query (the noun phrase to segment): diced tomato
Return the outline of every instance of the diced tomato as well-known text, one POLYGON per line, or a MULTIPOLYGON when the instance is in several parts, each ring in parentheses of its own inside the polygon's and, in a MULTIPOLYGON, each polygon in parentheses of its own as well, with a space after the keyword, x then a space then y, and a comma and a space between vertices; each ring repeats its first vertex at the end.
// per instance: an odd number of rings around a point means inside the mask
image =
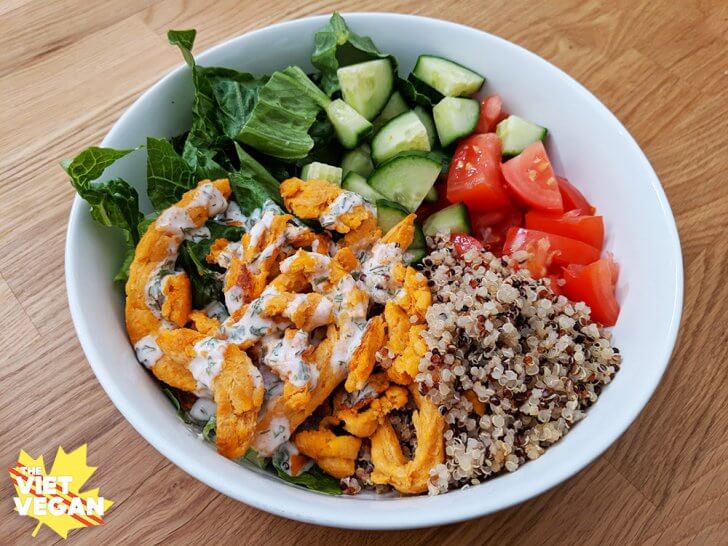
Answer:
POLYGON ((542 141, 530 145, 520 154, 500 166, 509 188, 522 204, 541 210, 563 212, 563 203, 557 180, 542 141))
POLYGON ((591 318, 605 326, 613 326, 616 322, 620 311, 620 307, 615 295, 615 288, 618 275, 618 267, 610 256, 585 266, 573 265, 563 268, 563 277, 565 282, 563 289, 566 296, 573 301, 584 301, 591 309, 591 318))
POLYGON ((552 234, 541 231, 522 228, 512 228, 508 231, 504 247, 503 254, 511 254, 520 250, 526 250, 532 253, 538 249, 537 243, 544 238, 548 243, 548 249, 552 254, 553 264, 564 266, 572 264, 588 264, 599 259, 600 251, 596 248, 581 241, 559 235, 552 234))
POLYGON ((458 145, 451 161, 447 181, 447 199, 452 203, 465 202, 469 210, 478 211, 492 211, 500 209, 510 204, 511 200, 507 192, 500 167, 501 153, 501 141, 494 133, 475 134, 461 141, 458 145))
POLYGON ((482 250, 484 249, 483 244, 476 238, 466 234, 460 233, 451 233, 450 239, 458 254, 462 255, 471 249, 482 250))
POLYGON ((524 214, 522 210, 516 207, 507 207, 498 211, 488 212, 476 212, 470 214, 471 223, 473 234, 481 240, 486 248, 497 255, 501 253, 506 236, 507 231, 512 227, 523 227, 524 214))
POLYGON ((592 216, 582 215, 580 210, 576 209, 562 214, 549 213, 533 210, 527 212, 525 216, 525 227, 567 237, 585 242, 601 251, 603 245, 604 235, 603 217, 599 216, 592 216))
POLYGON ((579 210, 586 215, 594 215, 596 209, 589 203, 581 192, 565 178, 557 176, 557 181, 562 198, 564 211, 579 210))
POLYGON ((485 98, 481 102, 480 115, 478 123, 475 130, 476 133, 487 133, 495 131, 496 125, 509 115, 501 109, 503 105, 501 97, 497 95, 493 95, 485 98))

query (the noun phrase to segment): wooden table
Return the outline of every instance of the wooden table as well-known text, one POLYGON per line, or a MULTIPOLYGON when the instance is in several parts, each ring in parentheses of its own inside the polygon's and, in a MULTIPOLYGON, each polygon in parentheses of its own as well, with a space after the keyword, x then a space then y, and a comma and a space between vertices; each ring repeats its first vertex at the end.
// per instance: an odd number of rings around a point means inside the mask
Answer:
MULTIPOLYGON (((0 5, 0 173, 0 385, 0 463, 10 466, 21 448, 51 460, 59 443, 69 449, 88 441, 90 464, 100 467, 90 482, 116 501, 105 526, 72 532, 71 541, 92 543, 223 542, 327 544, 593 543, 728 544, 728 308, 728 153, 728 4, 723 0, 629 0, 605 3, 589 0, 560 0, 539 5, 523 0, 472 1, 244 2, 186 2, 181 0, 96 2, 76 0, 4 0, 0 5), (629 431, 605 454, 575 478, 530 502, 472 522, 444 527, 392 533, 335 530, 292 522, 250 508, 215 492, 178 469, 147 444, 120 415, 99 386, 77 342, 68 311, 63 276, 65 228, 73 193, 57 161, 99 141, 137 96, 180 61, 179 53, 166 45, 165 32, 169 28, 198 28, 197 52, 238 34, 279 21, 333 10, 397 11, 450 19, 492 32, 535 51, 581 81, 614 111, 646 151, 666 190, 678 222, 684 252, 686 288, 683 324, 673 361, 656 395, 629 431)), ((13 514, 8 476, 0 479, 0 543, 29 542, 35 521, 13 514)), ((60 539, 45 527, 38 538, 47 544, 60 539)))

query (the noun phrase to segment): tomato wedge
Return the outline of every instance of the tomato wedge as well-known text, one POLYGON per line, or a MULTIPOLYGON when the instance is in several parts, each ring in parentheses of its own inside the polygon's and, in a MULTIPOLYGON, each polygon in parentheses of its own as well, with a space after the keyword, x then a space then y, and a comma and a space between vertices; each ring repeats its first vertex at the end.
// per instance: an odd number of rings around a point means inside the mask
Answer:
POLYGON ((620 308, 615 295, 615 288, 618 275, 618 267, 610 256, 585 266, 573 265, 563 268, 563 278, 565 283, 562 288, 565 295, 573 301, 582 301, 590 307, 592 319, 606 326, 613 326, 618 319, 620 308))
POLYGON ((506 189, 500 167, 501 151, 501 141, 494 133, 475 134, 461 141, 458 145, 451 161, 447 179, 447 199, 452 203, 465 202, 469 210, 482 211, 491 211, 500 209, 510 204, 511 200, 506 189))
POLYGON ((521 209, 514 207, 508 207, 498 211, 488 212, 475 212, 470 214, 471 223, 473 234, 479 238, 486 248, 497 255, 501 253, 507 232, 512 227, 523 227, 524 214, 521 209))
POLYGON ((501 165, 502 172, 509 188, 522 203, 535 209, 559 212, 563 212, 563 203, 557 180, 542 141, 530 145, 520 154, 501 165))
POLYGON ((553 253, 552 258, 553 264, 564 266, 572 264, 588 264, 599 259, 600 250, 581 241, 559 235, 536 230, 521 228, 510 228, 504 245, 503 254, 511 254, 520 250, 526 250, 532 253, 539 248, 538 242, 545 239, 548 243, 548 250, 553 253))
POLYGON ((466 234, 460 233, 454 233, 450 235, 450 240, 458 254, 462 255, 471 249, 482 250, 484 249, 483 244, 476 238, 466 234))
POLYGON ((579 210, 586 215, 593 215, 597 210, 589 203, 581 192, 565 178, 557 176, 557 181, 562 198, 564 211, 579 210))
POLYGON ((497 95, 493 95, 485 98, 481 102, 480 115, 478 123, 475 130, 476 133, 486 133, 493 132, 499 122, 508 117, 507 113, 502 110, 503 105, 501 97, 497 95))
POLYGON ((602 216, 594 216, 582 215, 580 210, 574 210, 561 214, 555 214, 532 210, 525 214, 525 227, 567 237, 585 242, 601 251, 604 239, 604 225, 602 216))

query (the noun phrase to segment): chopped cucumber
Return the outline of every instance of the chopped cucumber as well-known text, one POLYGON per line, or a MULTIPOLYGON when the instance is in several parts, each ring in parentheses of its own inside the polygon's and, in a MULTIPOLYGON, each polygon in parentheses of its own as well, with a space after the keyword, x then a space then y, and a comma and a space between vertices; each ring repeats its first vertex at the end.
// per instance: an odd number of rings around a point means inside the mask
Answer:
MULTIPOLYGON (((399 204, 385 199, 376 200, 378 224, 382 232, 386 234, 389 230, 403 220, 409 213, 406 209, 399 204)), ((414 236, 412 242, 405 253, 405 261, 409 264, 417 262, 422 259, 426 253, 426 243, 424 234, 422 228, 418 222, 414 223, 414 236)))
POLYGON ((341 88, 343 100, 368 120, 372 120, 380 113, 387 103, 392 93, 394 81, 394 72, 391 60, 384 58, 350 65, 337 70, 337 76, 341 88))
POLYGON ((477 100, 465 98, 445 97, 438 104, 433 107, 433 113, 439 139, 442 146, 445 147, 459 139, 472 133, 475 129, 478 122, 480 110, 480 104, 477 100))
POLYGON ((381 198, 376 201, 377 211, 377 222, 384 235, 411 213, 398 203, 382 198, 381 198))
POLYGON ((333 125, 337 134, 338 139, 345 148, 352 149, 356 147, 364 141, 372 133, 372 124, 345 102, 339 98, 326 105, 326 112, 329 119, 333 125))
POLYGON ((456 203, 445 208, 435 213, 428 217, 423 226, 425 235, 429 236, 433 236, 439 233, 463 233, 470 234, 471 228, 467 209, 463 203, 456 203))
POLYGON ((543 140, 546 136, 547 132, 546 128, 533 123, 514 115, 510 115, 509 117, 499 123, 496 128, 496 133, 502 142, 502 151, 503 155, 518 155, 528 146, 539 140, 543 140))
POLYGON ((301 173, 301 178, 304 180, 324 180, 333 183, 337 185, 341 185, 342 177, 342 168, 318 162, 313 162, 303 166, 301 173))
POLYGON ((413 110, 425 127, 427 132, 431 150, 436 144, 437 140, 437 134, 435 124, 432 116, 425 108, 418 104, 413 110))
POLYGON ((437 202, 439 195, 437 190, 434 186, 429 190, 424 199, 425 202, 434 203, 432 202, 437 202))
POLYGON ((375 203, 379 200, 385 197, 369 185, 364 177, 353 171, 347 174, 342 183, 343 190, 344 189, 358 194, 371 203, 375 203))
POLYGON ((399 91, 395 91, 390 97, 384 108, 377 118, 373 122, 375 131, 382 127, 386 122, 409 110, 409 108, 399 91))
POLYGON ((436 181, 441 171, 441 162, 437 156, 423 152, 404 152, 376 168, 367 182, 376 190, 388 199, 400 204, 409 211, 415 211, 419 206, 436 181))
POLYGON ((372 142, 372 158, 376 164, 382 163, 401 152, 417 150, 430 151, 430 146, 426 128, 414 112, 409 111, 390 120, 374 135, 372 142))
POLYGON ((368 144, 366 143, 346 153, 343 158, 341 164, 343 175, 345 178, 349 172, 354 172, 364 177, 368 177, 370 175, 374 168, 371 158, 371 150, 368 144))
POLYGON ((444 96, 455 97, 472 95, 480 89, 485 81, 484 77, 461 65, 449 60, 440 57, 428 55, 420 55, 412 73, 415 78, 444 96))

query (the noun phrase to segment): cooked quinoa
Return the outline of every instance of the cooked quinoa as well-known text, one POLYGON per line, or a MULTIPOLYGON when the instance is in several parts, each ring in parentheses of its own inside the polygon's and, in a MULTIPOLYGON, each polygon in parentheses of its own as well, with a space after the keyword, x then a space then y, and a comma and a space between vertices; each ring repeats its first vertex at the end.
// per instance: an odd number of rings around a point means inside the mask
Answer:
POLYGON ((433 304, 426 314, 428 329, 423 333, 428 349, 420 364, 417 379, 421 392, 439 405, 449 427, 445 434, 446 460, 431 471, 429 493, 436 494, 458 487, 477 484, 504 471, 514 471, 527 461, 535 459, 567 433, 597 399, 603 386, 610 382, 620 367, 621 355, 610 343, 610 334, 590 320, 590 309, 583 303, 573 303, 552 291, 548 279, 533 280, 525 267, 517 268, 528 257, 525 252, 501 259, 486 251, 470 250, 460 257, 448 240, 439 237, 427 243, 435 249, 423 260, 422 271, 427 276, 433 295, 433 304))

